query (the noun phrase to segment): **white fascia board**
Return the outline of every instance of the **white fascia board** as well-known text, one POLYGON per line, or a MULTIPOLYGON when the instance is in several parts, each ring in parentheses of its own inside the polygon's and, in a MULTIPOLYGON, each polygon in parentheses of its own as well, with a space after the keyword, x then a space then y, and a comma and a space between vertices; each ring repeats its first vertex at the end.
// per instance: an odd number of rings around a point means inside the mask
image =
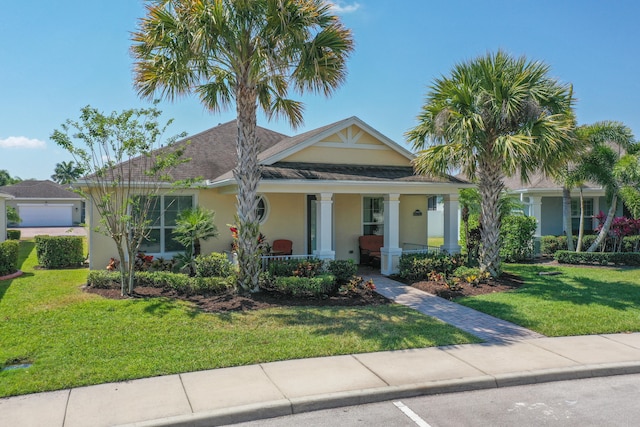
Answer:
POLYGON ((4 193, 0 193, 0 198, 5 199, 14 199, 15 197, 9 194, 4 193))
MULTIPOLYGON (((344 193, 383 193, 392 192, 404 194, 444 194, 457 193, 458 189, 474 187, 474 184, 451 183, 400 182, 360 181, 314 180, 261 180, 257 192, 274 193, 314 193, 321 192, 344 193)), ((227 187, 219 191, 224 194, 237 194, 237 186, 235 180, 229 180, 214 186, 219 188, 227 187)))

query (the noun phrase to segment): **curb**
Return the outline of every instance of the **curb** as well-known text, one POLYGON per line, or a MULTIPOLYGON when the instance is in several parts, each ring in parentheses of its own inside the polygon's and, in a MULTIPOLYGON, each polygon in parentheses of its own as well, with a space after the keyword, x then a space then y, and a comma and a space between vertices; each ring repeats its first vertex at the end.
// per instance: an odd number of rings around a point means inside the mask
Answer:
POLYGON ((240 423, 321 410, 380 402, 413 397, 518 386, 560 381, 633 374, 640 374, 640 362, 619 362, 616 363, 597 364, 514 373, 435 381, 399 386, 391 386, 326 394, 281 400, 221 409, 121 425, 117 427, 200 427, 240 423))

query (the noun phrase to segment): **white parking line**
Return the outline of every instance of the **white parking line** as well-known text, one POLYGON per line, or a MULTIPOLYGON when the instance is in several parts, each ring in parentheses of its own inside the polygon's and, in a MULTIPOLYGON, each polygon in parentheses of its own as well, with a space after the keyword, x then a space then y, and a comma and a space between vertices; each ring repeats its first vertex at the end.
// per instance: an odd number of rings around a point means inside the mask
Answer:
POLYGON ((398 401, 393 404, 404 413, 408 417, 420 427, 432 427, 414 412, 403 403, 401 401, 398 401))

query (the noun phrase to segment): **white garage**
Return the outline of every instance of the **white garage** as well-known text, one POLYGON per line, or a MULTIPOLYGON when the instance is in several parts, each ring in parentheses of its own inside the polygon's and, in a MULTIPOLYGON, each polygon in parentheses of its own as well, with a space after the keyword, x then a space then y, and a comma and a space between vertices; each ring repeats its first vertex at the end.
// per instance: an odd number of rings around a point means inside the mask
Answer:
POLYGON ((24 227, 43 226, 73 226, 73 204, 24 204, 18 203, 18 213, 22 221, 19 225, 24 227))

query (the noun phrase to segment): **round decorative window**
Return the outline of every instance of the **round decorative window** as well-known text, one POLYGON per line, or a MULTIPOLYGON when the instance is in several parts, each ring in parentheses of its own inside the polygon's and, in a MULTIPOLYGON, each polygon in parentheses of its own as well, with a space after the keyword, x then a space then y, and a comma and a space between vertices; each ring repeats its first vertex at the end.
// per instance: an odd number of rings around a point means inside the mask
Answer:
POLYGON ((258 205, 256 210, 256 214, 257 220, 261 223, 262 223, 266 220, 268 213, 268 204, 265 197, 264 196, 260 196, 259 198, 258 205))

